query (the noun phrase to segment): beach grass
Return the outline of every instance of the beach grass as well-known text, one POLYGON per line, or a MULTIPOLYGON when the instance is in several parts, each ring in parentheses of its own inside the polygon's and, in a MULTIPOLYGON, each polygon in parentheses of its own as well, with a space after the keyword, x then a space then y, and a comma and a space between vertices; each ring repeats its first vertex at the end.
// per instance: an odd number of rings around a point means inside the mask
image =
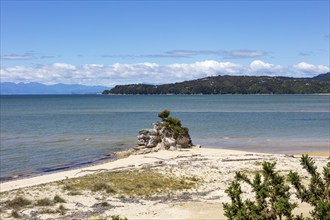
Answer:
POLYGON ((39 199, 36 201, 36 205, 39 206, 50 206, 54 205, 54 202, 48 198, 41 198, 43 199, 39 199))
POLYGON ((54 199, 54 203, 66 203, 65 199, 64 199, 58 195, 55 195, 53 201, 54 199))
POLYGON ((8 200, 6 203, 6 207, 9 208, 17 209, 30 205, 32 202, 29 200, 21 196, 18 196, 11 200, 8 200))
POLYGON ((11 212, 11 216, 14 218, 21 218, 21 216, 18 212, 18 210, 14 210, 11 212))
POLYGON ((94 192, 99 191, 111 194, 116 194, 126 196, 144 196, 149 197, 155 195, 169 193, 175 191, 188 190, 194 187, 200 180, 196 178, 184 177, 177 177, 173 175, 165 175, 150 169, 144 170, 125 171, 115 172, 104 172, 66 180, 60 182, 63 186, 65 190, 74 191, 72 192, 89 190, 94 192))
POLYGON ((65 206, 61 204, 57 210, 56 211, 60 213, 62 215, 64 215, 68 210, 69 209, 65 208, 65 206))

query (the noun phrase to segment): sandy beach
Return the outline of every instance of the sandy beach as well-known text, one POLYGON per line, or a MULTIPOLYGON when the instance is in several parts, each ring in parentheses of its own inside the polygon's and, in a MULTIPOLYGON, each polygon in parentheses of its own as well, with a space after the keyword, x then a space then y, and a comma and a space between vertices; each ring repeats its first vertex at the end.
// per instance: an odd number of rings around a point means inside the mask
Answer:
MULTIPOLYGON (((134 155, 106 163, 78 169, 1 183, 0 188, 1 193, 0 214, 1 219, 13 219, 16 214, 26 219, 90 219, 109 218, 113 215, 125 216, 129 219, 225 219, 222 208, 222 203, 230 201, 225 191, 234 177, 235 171, 241 171, 252 177, 256 171, 260 170, 262 161, 277 162, 276 169, 285 176, 290 170, 299 172, 304 177, 308 176, 300 165, 300 155, 288 155, 255 153, 240 151, 206 148, 194 148, 185 150, 173 151, 163 151, 142 155, 134 155), (96 188, 87 188, 94 177, 96 183, 101 175, 101 181, 108 176, 115 178, 114 183, 119 178, 119 183, 110 186, 114 188, 102 188, 103 185, 99 185, 100 191, 96 188), (19 208, 8 207, 8 201, 12 201, 18 197, 26 199, 31 203, 19 208), (130 188, 130 179, 133 175, 143 182, 135 188, 142 188, 138 190, 130 188), (169 184, 168 188, 154 183, 154 188, 149 186, 147 181, 152 182, 152 178, 159 180, 165 179, 164 185, 169 184), (55 199, 56 195, 63 200, 55 199)), ((313 158, 320 171, 329 161, 326 152, 318 153, 313 158)), ((306 204, 300 204, 293 212, 302 213, 307 217, 310 207, 306 204)), ((247 186, 242 186, 245 191, 244 198, 252 198, 253 194, 249 191, 247 186)), ((292 199, 298 201, 293 195, 292 199)))

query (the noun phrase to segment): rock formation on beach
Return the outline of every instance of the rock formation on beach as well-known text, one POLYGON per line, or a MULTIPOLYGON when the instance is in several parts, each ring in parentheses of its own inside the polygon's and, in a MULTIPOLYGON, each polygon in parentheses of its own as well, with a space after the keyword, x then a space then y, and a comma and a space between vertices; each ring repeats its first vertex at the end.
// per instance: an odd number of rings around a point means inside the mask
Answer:
POLYGON ((183 148, 189 148, 193 147, 192 141, 189 132, 188 128, 181 126, 181 121, 177 118, 169 117, 171 111, 165 110, 157 115, 163 120, 153 123, 153 129, 143 129, 139 131, 138 137, 138 142, 137 146, 127 150, 119 152, 114 153, 115 156, 120 158, 128 156, 132 154, 144 154, 154 152, 161 150, 171 150, 171 151, 183 148))

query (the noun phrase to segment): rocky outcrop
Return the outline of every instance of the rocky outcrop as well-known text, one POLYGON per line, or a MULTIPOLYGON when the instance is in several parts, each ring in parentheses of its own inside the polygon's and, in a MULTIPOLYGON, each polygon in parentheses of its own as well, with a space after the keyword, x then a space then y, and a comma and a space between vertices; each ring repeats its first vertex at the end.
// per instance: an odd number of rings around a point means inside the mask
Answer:
POLYGON ((153 125, 153 129, 143 129, 139 131, 139 135, 137 136, 138 140, 138 146, 134 147, 139 151, 136 153, 142 153, 155 152, 161 150, 176 150, 180 148, 192 148, 192 142, 189 133, 182 135, 175 136, 170 130, 166 127, 164 122, 154 122, 153 125))
MULTIPOLYGON (((152 129, 143 129, 139 131, 137 138, 137 143, 138 142, 136 146, 130 149, 124 151, 118 152, 113 153, 117 158, 121 158, 126 157, 132 154, 145 154, 153 152, 156 152, 160 150, 170 150, 172 151, 184 148, 192 148, 193 146, 192 141, 188 132, 183 135, 175 135, 166 127, 164 122, 155 122, 152 129)), ((200 147, 199 145, 195 147, 200 147)))
MULTIPOLYGON (((176 150, 184 148, 189 148, 193 147, 192 141, 190 137, 188 128, 181 126, 181 120, 177 118, 169 117, 171 111, 165 110, 157 115, 163 120, 153 123, 153 129, 143 129, 139 131, 137 138, 138 138, 136 146, 130 149, 124 151, 113 153, 118 158, 126 157, 132 154, 144 154, 154 152, 161 150, 176 150)), ((195 147, 201 147, 199 144, 195 147)))

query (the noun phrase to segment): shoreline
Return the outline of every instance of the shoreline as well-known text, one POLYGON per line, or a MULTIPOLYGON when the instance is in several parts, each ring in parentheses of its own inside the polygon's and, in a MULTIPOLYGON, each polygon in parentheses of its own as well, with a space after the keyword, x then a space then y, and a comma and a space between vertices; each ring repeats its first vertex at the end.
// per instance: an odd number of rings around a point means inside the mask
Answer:
POLYGON ((61 166, 45 167, 39 169, 47 169, 47 171, 38 172, 36 171, 32 171, 28 174, 24 175, 22 174, 18 174, 9 176, 1 177, 0 180, 0 184, 7 182, 24 179, 35 177, 52 174, 55 173, 68 171, 97 165, 110 162, 115 160, 118 159, 111 155, 112 156, 105 156, 101 157, 98 159, 87 161, 83 161, 79 163, 76 163, 72 165, 61 166))
MULTIPOLYGON (((119 169, 122 167, 117 167, 118 164, 125 164, 125 160, 128 160, 129 157, 135 157, 140 159, 151 154, 160 154, 168 152, 170 154, 175 154, 175 152, 186 152, 197 150, 194 148, 192 149, 184 149, 177 151, 161 151, 153 153, 144 154, 136 155, 131 155, 127 157, 122 158, 118 158, 109 156, 109 159, 103 159, 98 162, 89 164, 90 165, 84 166, 74 167, 63 170, 62 169, 54 171, 47 173, 41 173, 36 175, 28 176, 20 178, 0 182, 0 193, 6 191, 11 190, 38 185, 70 178, 80 177, 94 172, 88 170, 110 169, 109 168, 119 169), (82 173, 86 171, 86 174, 81 175, 77 173, 82 173)), ((295 154, 269 153, 248 151, 227 149, 223 149, 208 147, 199 148, 199 149, 209 151, 228 153, 240 155, 245 154, 270 155, 275 155, 295 157, 299 157, 303 154, 307 154, 310 156, 315 157, 330 158, 328 152, 321 151, 314 152, 314 151, 295 154)), ((129 163, 128 167, 129 166, 133 167, 133 164, 129 163)))
MULTIPOLYGON (((0 184, 17 180, 26 179, 55 173, 62 172, 89 167, 111 162, 119 159, 115 154, 131 149, 132 148, 128 148, 120 151, 111 151, 93 159, 86 161, 75 162, 75 163, 64 165, 60 165, 60 164, 52 166, 46 167, 41 167, 37 169, 26 172, 18 172, 16 171, 10 175, 4 176, 0 178, 0 184)), ((291 155, 297 155, 308 154, 311 156, 326 156, 330 157, 330 152, 323 150, 324 146, 316 146, 314 151, 310 151, 304 146, 299 150, 294 149, 286 152, 281 149, 278 151, 274 151, 264 150, 264 147, 258 148, 259 145, 255 145, 258 146, 254 148, 250 148, 242 149, 241 147, 235 148, 231 148, 225 145, 224 148, 214 147, 203 144, 204 148, 209 149, 226 150, 241 151, 249 153, 273 154, 280 155, 290 154, 291 155)))
MULTIPOLYGON (((167 151, 163 150, 165 151, 161 151, 154 153, 143 154, 137 155, 130 155, 129 157, 119 158, 115 158, 112 160, 90 165, 91 166, 84 166, 79 168, 75 168, 62 171, 57 171, 50 173, 46 173, 34 176, 30 176, 25 178, 20 178, 8 181, 0 182, 0 192, 22 188, 27 187, 34 186, 38 184, 42 184, 65 179, 83 176, 83 175, 75 175, 79 173, 87 172, 87 170, 95 170, 109 168, 111 169, 112 167, 116 169, 121 168, 116 166, 119 164, 125 164, 125 160, 126 160, 130 157, 135 157, 140 159, 145 156, 152 154, 164 153, 168 152, 168 153, 172 154, 179 151, 167 151)), ((242 154, 245 153, 252 153, 248 151, 232 150, 228 149, 206 148, 202 149, 211 149, 216 151, 220 151, 236 153, 242 154)), ((194 149, 186 149, 188 150, 183 149, 182 151, 189 151, 194 149)), ((128 166, 133 166, 130 162, 128 166)), ((86 175, 89 173, 85 173, 87 174, 83 174, 86 175)), ((89 172, 92 173, 94 172, 89 172)))

